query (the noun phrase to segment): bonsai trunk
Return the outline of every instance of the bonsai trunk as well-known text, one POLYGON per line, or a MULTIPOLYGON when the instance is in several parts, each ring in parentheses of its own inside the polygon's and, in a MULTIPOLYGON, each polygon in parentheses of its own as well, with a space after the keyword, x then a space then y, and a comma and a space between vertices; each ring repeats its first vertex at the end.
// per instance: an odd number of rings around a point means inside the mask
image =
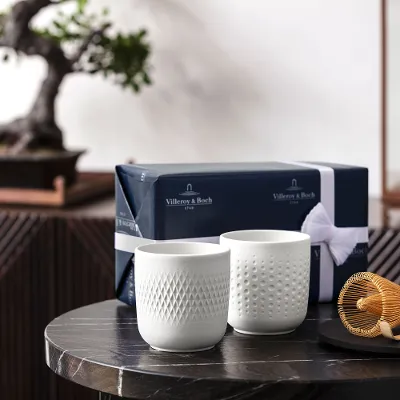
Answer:
POLYGON ((60 151, 64 150, 62 133, 55 120, 55 101, 58 94, 60 85, 67 74, 64 69, 57 68, 58 65, 48 64, 48 70, 46 78, 43 81, 35 101, 30 111, 26 117, 19 118, 11 122, 0 127, 0 139, 10 145, 10 153, 16 154, 28 148, 46 148, 60 151))
POLYGON ((39 144, 56 149, 64 150, 62 133, 55 121, 55 103, 59 90, 61 84, 66 74, 53 66, 49 65, 47 77, 44 80, 37 97, 27 118, 31 120, 33 125, 35 134, 39 144))

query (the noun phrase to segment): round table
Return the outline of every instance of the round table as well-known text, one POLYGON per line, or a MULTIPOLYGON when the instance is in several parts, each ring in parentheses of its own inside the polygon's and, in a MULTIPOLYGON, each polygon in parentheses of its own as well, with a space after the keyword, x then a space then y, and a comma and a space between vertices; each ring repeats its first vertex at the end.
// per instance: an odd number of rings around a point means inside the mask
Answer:
POLYGON ((134 309, 116 300, 112 300, 84 307, 67 313, 52 321, 45 330, 46 360, 48 366, 57 374, 73 382, 100 391, 100 399, 111 399, 115 396, 138 399, 186 399, 189 395, 191 400, 290 399, 353 399, 367 400, 386 395, 393 396, 400 391, 400 358, 346 351, 318 343, 318 326, 321 322, 337 317, 335 309, 329 305, 312 306, 304 323, 292 334, 274 337, 268 336, 249 336, 238 334, 228 327, 225 337, 213 350, 197 353, 168 353, 152 350, 139 335, 134 309))

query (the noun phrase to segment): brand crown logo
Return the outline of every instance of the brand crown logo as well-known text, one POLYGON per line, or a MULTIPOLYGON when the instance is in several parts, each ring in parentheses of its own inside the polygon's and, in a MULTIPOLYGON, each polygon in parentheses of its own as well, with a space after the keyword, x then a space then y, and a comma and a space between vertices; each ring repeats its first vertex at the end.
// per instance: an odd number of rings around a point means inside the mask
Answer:
POLYGON ((186 191, 185 191, 179 194, 182 196, 193 196, 198 195, 201 193, 193 191, 192 184, 188 183, 190 184, 187 184, 186 191))
POLYGON ((297 181, 296 179, 292 179, 292 183, 290 187, 286 188, 287 191, 297 191, 302 190, 302 188, 298 186, 297 181))

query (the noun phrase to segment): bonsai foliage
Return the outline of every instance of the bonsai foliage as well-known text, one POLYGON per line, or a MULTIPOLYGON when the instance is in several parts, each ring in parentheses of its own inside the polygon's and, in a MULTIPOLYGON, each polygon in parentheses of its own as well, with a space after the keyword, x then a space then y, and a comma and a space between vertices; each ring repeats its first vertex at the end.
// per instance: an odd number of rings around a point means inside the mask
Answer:
POLYGON ((68 75, 76 73, 99 74, 126 88, 139 92, 142 86, 151 84, 148 59, 150 54, 150 47, 146 39, 146 30, 127 33, 118 33, 113 30, 113 25, 108 16, 108 9, 104 9, 99 15, 87 12, 87 0, 23 0, 16 3, 8 10, 0 14, 0 47, 5 49, 3 60, 7 61, 10 57, 39 56, 47 63, 47 74, 29 112, 24 116, 4 125, 0 125, 0 143, 6 144, 11 154, 17 154, 27 149, 46 148, 57 150, 64 150, 62 133, 56 122, 55 113, 55 101, 61 84, 68 75), (57 7, 66 3, 74 3, 74 11, 68 13, 61 10, 57 12, 53 21, 44 28, 35 26, 33 22, 35 16, 46 7, 57 7))

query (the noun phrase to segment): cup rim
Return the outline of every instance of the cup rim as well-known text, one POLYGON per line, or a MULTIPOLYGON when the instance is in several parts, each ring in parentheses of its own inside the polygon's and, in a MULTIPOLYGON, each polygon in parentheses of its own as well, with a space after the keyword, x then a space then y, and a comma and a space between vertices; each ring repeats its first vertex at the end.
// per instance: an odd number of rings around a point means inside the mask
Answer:
POLYGON ((182 241, 176 240, 178 241, 173 241, 163 242, 144 244, 137 247, 135 253, 140 252, 149 256, 176 257, 186 257, 190 258, 197 257, 207 257, 225 254, 230 253, 230 249, 227 247, 219 244, 206 242, 190 242, 182 241), (185 252, 173 251, 174 248, 179 248, 179 247, 188 249, 189 248, 203 248, 203 251, 194 252, 185 252), (159 248, 162 251, 154 251, 159 248))
POLYGON ((257 244, 287 244, 300 242, 310 240, 310 235, 302 232, 297 231, 285 230, 276 230, 260 229, 258 230, 239 230, 227 232, 221 235, 220 234, 220 238, 240 243, 257 244), (251 234, 267 234, 284 234, 288 236, 288 239, 278 240, 256 240, 246 239, 242 237, 251 234))

